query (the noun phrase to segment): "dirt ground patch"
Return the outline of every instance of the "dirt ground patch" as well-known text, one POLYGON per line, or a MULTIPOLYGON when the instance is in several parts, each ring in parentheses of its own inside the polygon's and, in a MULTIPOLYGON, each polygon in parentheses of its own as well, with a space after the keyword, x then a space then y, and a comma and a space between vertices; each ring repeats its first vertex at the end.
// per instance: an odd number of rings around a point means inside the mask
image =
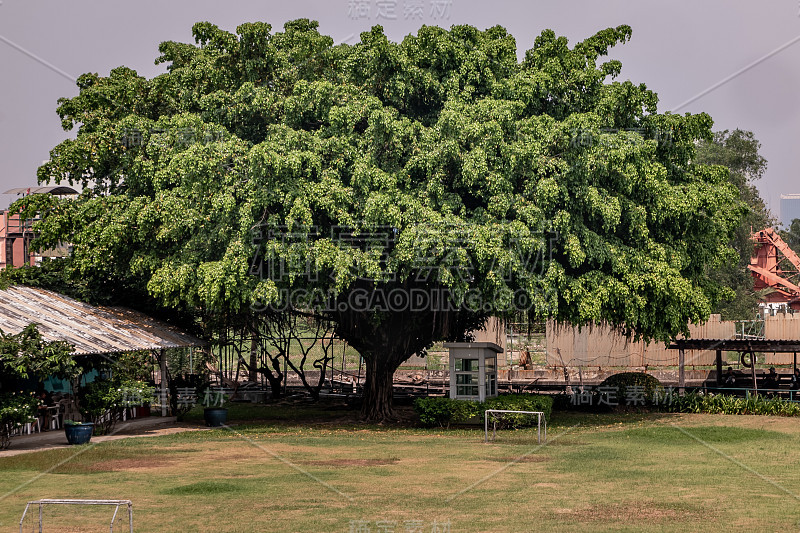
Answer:
POLYGON ((497 462, 508 463, 536 463, 550 461, 551 459, 550 457, 537 455, 526 455, 528 456, 508 457, 503 457, 487 458, 488 460, 497 462))
POLYGON ((312 466, 336 466, 340 467, 359 466, 384 466, 394 464, 398 462, 398 459, 394 458, 387 458, 383 459, 338 459, 324 460, 302 461, 301 464, 312 466))
POLYGON ((657 522, 681 520, 696 520, 702 518, 702 513, 685 510, 679 510, 656 506, 648 503, 644 503, 640 505, 632 504, 601 504, 582 509, 562 509, 555 511, 561 516, 567 515, 578 520, 607 522, 611 521, 628 523, 633 522, 657 522))
POLYGON ((143 457, 139 458, 115 459, 86 465, 85 470, 89 472, 99 472, 140 471, 168 466, 175 463, 177 459, 158 457, 143 457))

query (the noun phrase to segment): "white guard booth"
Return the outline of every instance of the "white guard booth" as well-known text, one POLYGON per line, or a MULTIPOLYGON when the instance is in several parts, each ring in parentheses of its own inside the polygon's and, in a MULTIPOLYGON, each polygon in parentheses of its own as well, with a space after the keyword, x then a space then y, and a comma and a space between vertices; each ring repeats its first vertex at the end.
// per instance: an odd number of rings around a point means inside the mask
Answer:
POLYGON ((497 354, 504 350, 498 345, 491 342, 475 342, 471 343, 445 343, 444 347, 449 349, 450 359, 449 365, 450 375, 450 398, 459 399, 485 401, 486 398, 497 396, 497 354))

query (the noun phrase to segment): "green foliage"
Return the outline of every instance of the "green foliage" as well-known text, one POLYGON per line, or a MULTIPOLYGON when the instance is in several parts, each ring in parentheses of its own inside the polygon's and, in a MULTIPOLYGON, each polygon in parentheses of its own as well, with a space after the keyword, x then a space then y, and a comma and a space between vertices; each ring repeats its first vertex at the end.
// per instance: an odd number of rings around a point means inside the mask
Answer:
POLYGON ((724 320, 751 320, 755 314, 759 297, 753 292, 753 278, 747 268, 753 252, 753 244, 750 237, 751 232, 772 226, 775 222, 765 203, 761 197, 754 182, 762 177, 767 167, 767 162, 758 152, 761 145, 751 132, 737 129, 731 132, 727 130, 714 133, 713 139, 701 141, 697 148, 696 162, 705 165, 717 165, 727 168, 730 183, 737 187, 741 199, 748 208, 731 238, 731 247, 736 251, 736 255, 731 255, 728 260, 708 270, 708 276, 716 282, 733 290, 716 305, 714 312, 719 312, 724 320))
POLYGON ((0 396, 0 422, 5 423, 21 424, 31 422, 35 419, 37 409, 41 402, 33 393, 12 393, 0 396))
MULTIPOLYGON (((74 348, 66 342, 45 340, 35 324, 30 324, 17 334, 9 334, 0 330, 0 381, 8 380, 37 378, 41 380, 51 375, 66 378, 75 376, 81 371, 71 354, 74 348)), ((39 400, 23 394, 11 394, 0 392, 0 450, 8 446, 10 433, 17 425, 30 421, 29 418, 35 415, 39 400)))
POLYGON ((477 406, 478 402, 474 402, 444 398, 427 398, 421 397, 414 400, 414 409, 419 418, 422 425, 429 427, 449 427, 450 423, 466 420, 477 416, 477 406))
POLYGON ((762 395, 751 395, 742 397, 720 394, 707 394, 691 392, 681 396, 674 396, 670 402, 663 402, 660 409, 671 412, 746 415, 793 416, 800 416, 800 403, 790 401, 777 397, 769 398, 762 395))
POLYGON ((186 414, 196 405, 201 403, 205 398, 206 392, 210 385, 210 377, 206 374, 186 374, 176 376, 169 380, 170 406, 171 412, 176 416, 179 421, 183 421, 186 414), (187 390, 193 392, 195 402, 193 403, 183 396, 187 390))
POLYGON ((779 232, 782 238, 789 246, 796 253, 800 254, 800 219, 793 219, 787 229, 779 232))
POLYGON ((97 379, 79 389, 79 409, 85 420, 93 422, 95 435, 106 434, 113 430, 114 425, 122 418, 123 410, 129 407, 140 406, 150 402, 156 389, 141 381, 126 379, 97 379))
MULTIPOLYGON (((78 79, 79 95, 58 102, 64 130, 77 129, 77 135, 56 146, 38 173, 40 181, 59 179, 87 186, 76 201, 34 194, 13 205, 28 215, 42 213, 34 246, 74 245, 67 278, 148 295, 163 307, 194 312, 247 315, 269 306, 322 313, 365 359, 369 376, 363 405, 386 404, 388 379, 402 361, 441 340, 457 340, 492 314, 524 313, 579 325, 606 321, 648 339, 667 340, 707 318, 716 303, 731 293, 706 274, 731 255, 730 237, 745 209, 724 168, 696 164, 696 142, 713 138, 708 114, 658 114, 658 97, 644 85, 617 80, 622 63, 605 59, 611 48, 632 38, 628 25, 605 29, 571 46, 551 30, 544 30, 519 62, 516 40, 500 25, 482 31, 463 24, 444 29, 427 25, 395 44, 378 25, 361 35, 360 43, 335 46, 313 20, 288 21, 280 33, 263 23, 241 24, 233 34, 205 21, 192 27, 195 44, 165 42, 158 47, 168 72, 149 80, 122 66, 104 76, 85 74, 78 79), (402 312, 375 308, 353 309, 353 294, 389 294, 393 291, 447 294, 457 311, 402 312)), ((391 415, 383 405, 368 417, 391 415)))
POLYGON ((149 80, 122 66, 104 77, 89 73, 79 78, 80 95, 60 101, 59 113, 66 130, 78 126, 77 137, 59 144, 39 173, 42 181, 57 176, 92 186, 76 202, 34 197, 17 206, 44 213, 38 244, 46 247, 68 237, 74 248, 73 272, 93 279, 134 280, 166 305, 236 310, 280 300, 280 288, 305 286, 346 291, 360 277, 378 280, 416 276, 415 258, 430 257, 435 281, 460 297, 477 288, 493 311, 508 311, 507 291, 523 290, 534 313, 580 324, 602 320, 625 326, 648 338, 666 339, 707 315, 720 294, 702 276, 706 267, 724 257, 730 232, 737 225, 740 208, 736 192, 720 170, 693 165, 697 139, 711 139, 709 116, 657 114, 657 96, 642 85, 612 81, 622 70, 619 61, 597 62, 613 46, 631 38, 630 27, 608 28, 569 48, 565 39, 545 30, 518 63, 515 39, 499 26, 484 31, 468 26, 424 27, 398 44, 389 41, 380 26, 362 34, 360 44, 333 46, 332 38, 318 34, 316 22, 297 19, 273 35, 268 24, 243 24, 232 34, 206 22, 193 26, 196 45, 168 42, 159 47, 169 72, 149 80), (332 240, 329 229, 338 224, 367 233, 381 227, 397 228, 397 240, 385 255, 332 240), (283 279, 261 279, 247 274, 254 254, 312 268, 283 279), (281 235, 254 244, 249 231, 260 222, 291 229, 298 242, 289 244, 281 235), (559 233, 552 254, 532 269, 524 258, 547 248, 546 229, 559 233), (475 270, 471 277, 452 275, 464 267, 475 270), (467 228, 467 236, 454 234, 453 227, 467 228), (577 131, 593 142, 575 142, 577 131))
MULTIPOLYGON (((545 421, 549 420, 552 412, 553 404, 553 398, 549 396, 525 394, 508 394, 488 399, 480 408, 480 416, 483 417, 483 412, 487 409, 529 411, 540 411, 544 413, 545 421)), ((513 428, 529 426, 537 423, 537 416, 533 415, 517 414, 498 414, 499 420, 498 427, 504 427, 513 428)))
POLYGON ((0 394, 0 450, 7 449, 10 443, 10 435, 13 430, 23 424, 35 421, 38 406, 40 405, 39 399, 32 393, 27 394, 23 393, 12 393, 10 394, 0 394))
MULTIPOLYGON (((414 409, 418 416, 422 425, 429 427, 448 427, 452 423, 465 423, 477 420, 483 421, 484 413, 487 409, 527 411, 541 411, 545 413, 545 419, 549 420, 552 411, 553 399, 548 396, 525 394, 509 394, 487 399, 483 402, 445 398, 417 398, 414 403, 414 409)), ((524 427, 536 423, 537 417, 533 415, 506 414, 501 417, 500 427, 524 427)))
POLYGON ((621 405, 625 403, 625 400, 633 395, 643 399, 645 405, 651 405, 655 399, 664 395, 665 389, 658 379, 653 376, 643 372, 625 372, 612 375, 607 378, 600 384, 596 390, 600 390, 604 388, 611 389, 615 392, 616 399, 621 405), (632 390, 631 387, 637 387, 632 390))
POLYGON ((114 355, 113 371, 114 379, 119 382, 128 380, 139 381, 147 381, 152 379, 152 373, 154 362, 154 358, 150 351, 140 351, 136 352, 126 352, 114 355))
POLYGON ((65 378, 74 376, 79 373, 79 368, 71 355, 74 348, 66 342, 60 341, 46 341, 41 334, 35 324, 30 324, 17 334, 11 334, 0 331, 0 374, 4 377, 17 377, 25 379, 32 377, 44 378, 51 375, 65 378))
POLYGON ((112 291, 112 287, 108 282, 96 287, 90 287, 87 280, 76 275, 71 266, 73 260, 69 257, 54 259, 44 257, 40 265, 35 266, 25 265, 18 267, 7 266, 0 273, 0 288, 5 288, 12 285, 20 285, 43 288, 57 292, 79 300, 95 304, 108 303, 109 295, 112 291))

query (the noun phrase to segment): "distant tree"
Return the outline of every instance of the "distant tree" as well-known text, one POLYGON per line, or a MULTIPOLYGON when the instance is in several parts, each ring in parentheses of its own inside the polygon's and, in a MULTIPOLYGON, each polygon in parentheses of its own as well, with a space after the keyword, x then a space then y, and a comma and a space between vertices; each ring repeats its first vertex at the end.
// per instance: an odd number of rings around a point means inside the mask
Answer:
POLYGON ((737 129, 732 131, 715 132, 712 139, 700 141, 695 159, 698 164, 725 166, 728 170, 729 181, 736 186, 740 197, 748 209, 735 231, 730 245, 737 251, 737 256, 726 263, 709 268, 708 276, 716 282, 733 290, 730 298, 723 299, 716 305, 714 312, 720 313, 725 320, 739 320, 752 319, 755 315, 759 299, 753 288, 753 279, 747 268, 754 250, 754 244, 751 239, 752 232, 771 226, 776 222, 773 218, 754 183, 762 177, 767 167, 767 161, 758 153, 761 145, 752 132, 737 129))
POLYGON ((783 239, 796 253, 800 254, 800 219, 793 219, 790 224, 789 228, 779 233, 783 239))
POLYGON ((82 182, 89 187, 76 202, 41 197, 26 200, 26 209, 44 213, 38 244, 69 242, 75 247, 70 267, 76 276, 144 291, 167 307, 248 316, 265 309, 312 313, 335 324, 336 334, 360 352, 367 364, 363 416, 374 421, 392 416, 392 375, 403 361, 439 340, 459 340, 491 315, 518 311, 579 325, 605 320, 626 332, 664 341, 687 329, 687 322, 703 320, 728 290, 705 274, 732 252, 728 244, 741 216, 740 196, 722 168, 696 164, 697 141, 711 138, 709 115, 658 114, 657 96, 643 85, 612 81, 622 71, 619 60, 597 61, 632 36, 629 26, 605 29, 570 48, 566 39, 544 30, 519 62, 515 39, 499 26, 482 31, 470 26, 426 27, 394 44, 377 25, 355 45, 336 45, 309 20, 295 20, 274 35, 265 23, 242 24, 233 34, 204 21, 192 27, 196 44, 165 42, 159 47, 168 72, 149 80, 122 66, 105 77, 87 73, 78 79, 79 96, 60 100, 58 111, 65 129, 78 128, 77 135, 55 147, 39 178, 82 182), (429 305, 415 306, 407 300, 421 294, 429 305))

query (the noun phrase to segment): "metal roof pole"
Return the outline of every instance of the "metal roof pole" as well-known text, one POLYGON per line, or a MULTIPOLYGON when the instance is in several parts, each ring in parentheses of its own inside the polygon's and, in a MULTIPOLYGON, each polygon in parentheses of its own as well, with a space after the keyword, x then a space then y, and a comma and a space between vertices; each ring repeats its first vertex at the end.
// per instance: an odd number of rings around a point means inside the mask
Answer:
POLYGON ((682 345, 679 349, 679 394, 682 395, 684 394, 685 382, 685 351, 682 345))

